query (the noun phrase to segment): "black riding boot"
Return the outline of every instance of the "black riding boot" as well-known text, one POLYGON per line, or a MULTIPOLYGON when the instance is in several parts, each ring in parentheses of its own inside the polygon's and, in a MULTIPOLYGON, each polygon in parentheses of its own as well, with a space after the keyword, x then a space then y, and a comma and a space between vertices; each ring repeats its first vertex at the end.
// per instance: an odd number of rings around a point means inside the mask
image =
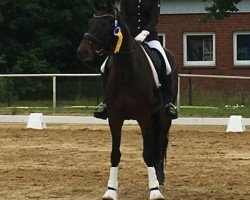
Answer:
POLYGON ((178 115, 177 110, 175 106, 172 102, 172 77, 170 73, 169 75, 165 76, 164 77, 162 81, 162 91, 164 99, 165 105, 165 109, 167 117, 169 117, 173 119, 177 119, 178 117, 178 115))
MULTIPOLYGON (((104 102, 100 103, 96 108, 94 114, 94 116, 95 118, 104 119, 104 120, 108 118, 108 115, 106 101, 106 96, 104 102)), ((103 86, 104 96, 105 94, 105 88, 108 76, 108 73, 106 72, 101 74, 102 78, 103 86)))

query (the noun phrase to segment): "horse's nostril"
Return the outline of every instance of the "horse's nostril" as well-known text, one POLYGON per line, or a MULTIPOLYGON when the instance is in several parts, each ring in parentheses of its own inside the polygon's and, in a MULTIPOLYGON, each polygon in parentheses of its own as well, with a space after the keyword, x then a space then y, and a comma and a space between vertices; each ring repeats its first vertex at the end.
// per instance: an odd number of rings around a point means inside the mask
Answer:
POLYGON ((77 55, 79 59, 84 59, 86 56, 88 52, 86 51, 88 50, 77 50, 77 55))

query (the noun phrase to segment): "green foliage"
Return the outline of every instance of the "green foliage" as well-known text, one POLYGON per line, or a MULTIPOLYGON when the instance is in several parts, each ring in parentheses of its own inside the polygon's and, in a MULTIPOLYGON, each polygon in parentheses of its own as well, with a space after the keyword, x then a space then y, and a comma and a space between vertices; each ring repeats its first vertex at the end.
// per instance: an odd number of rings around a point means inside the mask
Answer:
POLYGON ((17 74, 34 73, 55 73, 58 71, 54 68, 52 68, 46 60, 42 53, 40 49, 32 49, 27 52, 25 52, 19 57, 18 57, 16 62, 12 69, 12 72, 17 74))
MULTIPOLYGON (((0 0, 0 73, 19 73, 23 74, 38 73, 79 73, 86 72, 86 67, 80 62, 76 56, 76 51, 84 33, 86 30, 89 19, 93 13, 93 6, 89 0, 76 0, 72 1, 66 0, 24 0, 20 1, 12 0, 0 0)), ((38 97, 39 99, 48 97, 50 94, 46 88, 52 81, 43 82, 39 79, 29 78, 16 79, 8 78, 9 84, 8 88, 4 82, 0 83, 2 93, 1 97, 5 97, 7 93, 12 99, 18 97, 18 99, 38 97)))
MULTIPOLYGON (((40 74, 57 73, 57 69, 56 68, 52 68, 49 63, 45 60, 45 56, 43 54, 40 49, 32 49, 27 52, 24 52, 21 56, 17 58, 17 62, 15 64, 12 68, 12 72, 16 74, 26 74, 31 73, 36 74, 36 73, 40 74)), ((45 84, 42 83, 40 79, 36 78, 37 79, 29 78, 23 78, 21 79, 13 79, 14 86, 13 90, 13 94, 15 90, 15 96, 19 97, 21 99, 24 97, 28 97, 33 96, 36 94, 35 96, 47 96, 46 93, 47 88, 45 84), (39 91, 38 93, 36 92, 39 91)))
POLYGON ((6 95, 6 79, 4 78, 0 78, 0 100, 3 101, 4 101, 4 99, 6 95))
MULTIPOLYGON (((39 49, 43 55, 43 59, 48 63, 47 68, 52 66, 62 73, 79 72, 83 71, 82 64, 78 60, 75 53, 87 25, 88 20, 93 12, 92 4, 86 0, 65 1, 57 0, 24 0, 20 1, 12 0, 1 0, 0 5, 0 52, 6 55, 6 64, 0 69, 0 73, 6 73, 7 69, 10 69, 10 72, 14 72, 17 65, 20 66, 20 62, 25 62, 19 60, 22 56, 32 53, 32 49, 39 49)), ((30 68, 26 68, 25 73, 30 73, 35 72, 30 68)))
MULTIPOLYGON (((237 4, 242 1, 240 0, 213 0, 213 2, 211 6, 208 6, 204 9, 208 12, 207 13, 204 18, 201 19, 201 22, 206 22, 210 19, 214 19, 221 20, 230 15, 230 13, 238 11, 237 4)), ((205 2, 207 2, 207 0, 202 0, 205 2)))
POLYGON ((0 53, 0 64, 2 64, 6 63, 5 56, 4 54, 1 55, 0 53))

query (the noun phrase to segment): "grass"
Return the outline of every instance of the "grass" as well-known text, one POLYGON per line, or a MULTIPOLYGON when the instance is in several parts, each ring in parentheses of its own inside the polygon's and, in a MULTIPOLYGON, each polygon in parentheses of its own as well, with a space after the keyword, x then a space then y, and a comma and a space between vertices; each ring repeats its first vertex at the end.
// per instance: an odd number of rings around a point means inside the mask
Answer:
MULTIPOLYGON (((42 113, 46 115, 93 115, 95 108, 94 106, 57 106, 55 110, 51 107, 47 106, 40 107, 36 106, 22 106, 6 107, 2 106, 1 108, 0 106, 0 114, 9 115, 27 115, 34 112, 37 113, 42 113)), ((223 106, 219 107, 197 106, 181 106, 179 113, 180 118, 181 117, 227 117, 231 115, 241 115, 246 118, 250 117, 250 107, 248 106, 243 107, 239 106, 223 106)))
POLYGON ((189 106, 182 106, 180 110, 180 116, 185 117, 227 117, 231 115, 241 115, 246 118, 250 117, 250 107, 240 107, 235 106, 223 107, 201 107, 203 106, 196 107, 192 106, 188 107, 189 106))

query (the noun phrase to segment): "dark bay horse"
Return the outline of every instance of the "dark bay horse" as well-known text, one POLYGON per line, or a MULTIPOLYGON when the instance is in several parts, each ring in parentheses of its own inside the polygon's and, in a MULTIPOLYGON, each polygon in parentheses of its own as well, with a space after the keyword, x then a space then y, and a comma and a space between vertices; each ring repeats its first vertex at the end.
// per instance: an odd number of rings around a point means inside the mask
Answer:
MULTIPOLYGON (((124 20, 116 8, 114 8, 109 0, 107 0, 107 10, 98 11, 90 21, 88 30, 77 51, 78 56, 82 61, 91 60, 97 55, 102 54, 102 52, 110 52, 110 61, 107 62, 108 74, 105 89, 108 112, 108 119, 112 137, 111 166, 107 192, 103 195, 103 200, 118 200, 117 190, 118 186, 118 167, 121 156, 120 148, 121 140, 121 131, 124 120, 129 119, 137 120, 141 130, 143 139, 143 157, 147 166, 150 194, 149 199, 156 200, 164 199, 159 189, 159 184, 163 185, 165 177, 164 174, 164 162, 166 158, 166 154, 168 143, 168 136, 172 120, 165 115, 164 104, 160 103, 155 111, 155 104, 162 101, 155 101, 160 98, 160 91, 156 86, 149 63, 142 48, 134 39, 130 34, 129 30, 124 20)), ((177 92, 177 71, 175 68, 175 60, 172 53, 167 50, 166 53, 172 69, 173 91, 173 99, 176 100, 177 92)))

